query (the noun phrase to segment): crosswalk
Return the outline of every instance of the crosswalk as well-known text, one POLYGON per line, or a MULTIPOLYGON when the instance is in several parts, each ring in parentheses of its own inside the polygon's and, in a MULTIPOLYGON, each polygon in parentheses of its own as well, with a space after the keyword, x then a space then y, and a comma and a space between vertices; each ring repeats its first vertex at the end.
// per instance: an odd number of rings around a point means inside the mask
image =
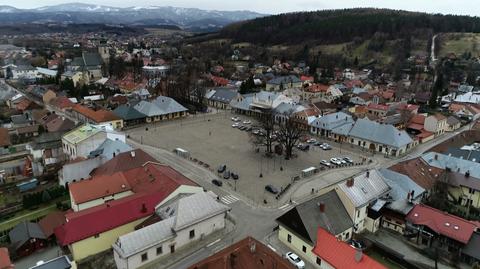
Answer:
POLYGON ((227 205, 230 204, 237 202, 240 199, 232 195, 226 195, 228 196, 224 196, 219 199, 223 202, 223 203, 227 205))
POLYGON ((290 204, 290 203, 285 204, 282 206, 278 208, 278 210, 285 211, 287 211, 295 207, 296 203, 294 202, 290 204))

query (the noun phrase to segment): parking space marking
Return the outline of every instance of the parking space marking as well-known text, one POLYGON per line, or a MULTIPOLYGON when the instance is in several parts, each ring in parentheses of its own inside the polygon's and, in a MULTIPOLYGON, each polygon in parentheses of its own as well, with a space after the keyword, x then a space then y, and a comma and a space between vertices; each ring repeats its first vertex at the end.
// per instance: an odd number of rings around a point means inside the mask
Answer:
POLYGON ((285 211, 287 211, 293 208, 294 206, 295 208, 295 204, 290 204, 288 203, 278 208, 278 210, 285 211))
POLYGON ((227 205, 230 204, 234 203, 240 200, 236 197, 232 195, 228 195, 226 196, 221 197, 221 199, 220 199, 223 203, 227 205))

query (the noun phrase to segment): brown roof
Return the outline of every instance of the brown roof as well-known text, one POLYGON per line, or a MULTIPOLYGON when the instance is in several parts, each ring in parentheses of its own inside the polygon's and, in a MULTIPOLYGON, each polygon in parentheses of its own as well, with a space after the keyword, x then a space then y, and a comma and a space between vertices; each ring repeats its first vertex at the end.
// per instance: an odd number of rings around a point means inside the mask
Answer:
POLYGON ((293 265, 262 243, 251 237, 248 237, 201 261, 189 267, 189 269, 269 269, 273 268, 280 269, 294 269, 293 265))
POLYGON ((31 126, 20 127, 16 129, 17 134, 24 134, 38 132, 39 126, 40 125, 29 125, 31 126))
POLYGON ((8 249, 3 247, 4 248, 0 248, 0 269, 13 269, 14 267, 14 266, 10 259, 8 249))
POLYGON ((71 197, 75 202, 77 204, 79 204, 98 199, 105 196, 118 194, 123 192, 130 191, 131 188, 128 182, 123 173, 119 172, 112 175, 102 175, 93 177, 87 180, 72 183, 69 185, 69 189, 71 197))
POLYGON ((111 121, 116 120, 120 120, 120 118, 116 116, 113 112, 105 110, 100 110, 96 111, 84 106, 76 104, 73 108, 73 110, 80 114, 81 114, 97 123, 99 123, 111 121))
POLYGON ((465 145, 469 145, 475 142, 476 142, 480 141, 480 130, 467 130, 458 135, 455 136, 441 143, 430 149, 430 151, 438 152, 439 153, 444 153, 450 148, 460 148, 465 145))
POLYGON ((134 149, 136 150, 121 153, 107 162, 101 166, 92 171, 91 176, 106 175, 111 175, 117 172, 125 171, 134 168, 139 167, 144 164, 148 162, 158 162, 154 158, 142 150, 140 149, 134 149), (134 152, 134 156, 132 156, 132 152, 134 152))
POLYGON ((8 130, 9 129, 4 128, 0 128, 0 147, 4 147, 9 146, 11 145, 10 136, 8 130))
POLYGON ((66 97, 64 96, 60 96, 51 100, 50 104, 53 106, 57 107, 61 109, 64 109, 73 107, 75 104, 66 97))
POLYGON ((407 161, 401 162, 395 165, 390 167, 389 169, 394 171, 408 176, 424 189, 428 190, 432 189, 436 181, 443 173, 443 169, 438 168, 430 166, 426 163, 420 158, 416 158, 407 161))
POLYGON ((57 117, 57 118, 47 123, 46 125, 48 132, 65 132, 72 129, 74 126, 75 128, 75 123, 72 121, 68 119, 64 119, 60 117, 57 117))
POLYGON ((45 109, 36 109, 32 111, 32 117, 34 121, 38 122, 45 116, 49 113, 49 111, 45 109))
POLYGON ((66 222, 65 219, 65 212, 57 211, 53 211, 55 212, 50 213, 43 218, 39 221, 39 225, 46 237, 49 237, 54 234, 54 230, 55 228, 60 226, 66 222))

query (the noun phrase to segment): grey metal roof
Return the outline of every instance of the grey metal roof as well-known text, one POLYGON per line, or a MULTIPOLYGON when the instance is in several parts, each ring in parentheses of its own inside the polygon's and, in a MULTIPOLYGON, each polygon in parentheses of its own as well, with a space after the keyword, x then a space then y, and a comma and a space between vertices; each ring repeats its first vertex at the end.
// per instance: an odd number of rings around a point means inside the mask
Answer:
POLYGON ((25 221, 16 225, 9 233, 9 238, 12 245, 16 249, 17 249, 30 239, 33 238, 42 239, 46 239, 46 237, 40 227, 37 223, 25 222, 25 221))
POLYGON ((117 155, 121 153, 133 150, 133 148, 129 145, 121 141, 117 140, 112 140, 107 138, 102 144, 100 144, 98 148, 93 151, 89 153, 89 158, 93 158, 100 155, 104 156, 107 160, 109 160, 113 158, 115 153, 115 155, 117 155))
POLYGON ((379 171, 382 175, 384 180, 391 189, 389 193, 389 198, 391 198, 391 203, 386 206, 395 211, 402 213, 406 215, 413 208, 413 204, 409 204, 407 201, 407 194, 414 190, 414 194, 413 201, 420 197, 425 190, 413 181, 410 177, 382 167, 379 171))
POLYGON ((281 104, 277 106, 274 110, 274 113, 281 114, 288 114, 293 113, 304 110, 304 107, 300 105, 287 103, 281 103, 281 104))
POLYGON ((337 113, 333 113, 325 115, 316 119, 310 124, 311 126, 327 130, 332 130, 347 124, 351 126, 354 121, 352 117, 352 116, 343 112, 335 112, 337 113))
POLYGON ((116 108, 116 109, 112 111, 115 115, 123 119, 124 120, 130 120, 141 119, 146 117, 146 115, 137 110, 132 106, 126 105, 121 105, 116 108))
POLYGON ((276 77, 267 82, 267 84, 279 85, 282 84, 285 86, 286 86, 290 83, 298 83, 302 82, 298 77, 293 75, 288 75, 290 76, 284 76, 276 77))
POLYGON ((64 255, 42 263, 38 265, 28 268, 31 269, 67 269, 72 268, 72 265, 68 257, 64 255))
POLYGON ((422 155, 422 158, 428 165, 443 169, 447 167, 452 170, 451 171, 459 173, 464 174, 468 171, 472 177, 480 178, 480 163, 475 162, 468 160, 461 159, 456 157, 434 152, 429 152, 422 155))
POLYGON ((349 136, 350 136, 365 140, 398 148, 405 146, 413 142, 409 135, 404 131, 398 129, 391 125, 385 124, 381 124, 377 122, 366 119, 358 119, 355 123, 350 131, 349 136))
POLYGON ((449 116, 447 119, 447 124, 450 125, 456 125, 461 123, 459 119, 453 116, 449 116))
POLYGON ((311 243, 315 243, 317 239, 317 235, 318 227, 322 227, 331 233, 335 235, 342 233, 353 226, 353 223, 349 215, 335 190, 332 190, 324 194, 301 204, 290 210, 277 219, 278 223, 299 235, 311 243), (320 212, 320 204, 324 204, 325 208, 324 212, 320 212))
POLYGON ((187 111, 188 109, 184 107, 173 99, 169 97, 163 96, 158 96, 152 103, 158 107, 162 112, 163 110, 163 114, 167 114, 187 111))
POLYGON ((252 103, 254 94, 244 94, 246 95, 242 95, 242 97, 240 100, 234 99, 230 102, 230 106, 233 108, 234 108, 247 111, 250 110, 250 106, 252 103))
POLYGON ((174 204, 164 205, 161 210, 167 210, 172 213, 171 216, 156 223, 119 237, 118 241, 112 246, 124 257, 128 257, 146 249, 156 245, 175 236, 175 232, 199 222, 226 212, 230 208, 218 202, 209 194, 205 192, 200 192, 178 199, 174 204))
POLYGON ((162 110, 157 106, 150 102, 145 101, 141 101, 136 105, 135 104, 134 108, 141 113, 145 115, 150 117, 163 115, 164 113, 164 111, 162 110))
POLYGON ((214 91, 213 95, 208 98, 210 100, 215 100, 215 101, 224 103, 229 104, 238 94, 237 90, 235 88, 234 90, 225 88, 215 88, 214 91))
POLYGON ((96 168, 103 164, 103 158, 97 157, 98 158, 93 158, 78 162, 64 164, 61 171, 62 178, 64 182, 71 182, 74 180, 78 181, 82 179, 90 178, 90 173, 96 168))
POLYGON ((382 175, 377 169, 369 170, 369 174, 368 178, 366 172, 354 177, 354 185, 350 187, 344 182, 337 185, 346 195, 350 199, 354 206, 358 208, 370 203, 383 196, 389 192, 390 188, 384 180, 382 175))

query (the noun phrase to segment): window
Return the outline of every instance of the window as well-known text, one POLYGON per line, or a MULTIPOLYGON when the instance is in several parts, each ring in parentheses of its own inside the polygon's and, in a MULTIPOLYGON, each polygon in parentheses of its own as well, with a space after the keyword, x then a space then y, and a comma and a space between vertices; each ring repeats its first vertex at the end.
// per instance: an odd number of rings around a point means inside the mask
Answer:
POLYGON ((170 248, 171 253, 174 253, 175 251, 175 245, 171 245, 170 248))
POLYGON ((360 218, 360 210, 358 210, 357 213, 357 218, 360 218))
POLYGON ((302 250, 305 254, 306 252, 306 246, 302 246, 302 250))
POLYGON ((317 265, 321 265, 322 260, 318 257, 316 259, 316 263, 317 265))
POLYGON ((144 262, 148 260, 148 254, 147 253, 143 253, 141 256, 141 261, 144 262))
POLYGON ((475 193, 475 189, 471 188, 469 188, 469 194, 474 194, 475 193))
POLYGON ((347 232, 345 238, 348 239, 349 239, 350 235, 349 232, 347 232))
POLYGON ((195 230, 191 230, 189 233, 190 240, 191 239, 195 237, 195 230))
POLYGON ((163 253, 162 246, 156 248, 156 253, 157 255, 161 255, 163 253))
POLYGON ((290 244, 292 241, 292 237, 289 233, 287 236, 287 240, 290 244))

